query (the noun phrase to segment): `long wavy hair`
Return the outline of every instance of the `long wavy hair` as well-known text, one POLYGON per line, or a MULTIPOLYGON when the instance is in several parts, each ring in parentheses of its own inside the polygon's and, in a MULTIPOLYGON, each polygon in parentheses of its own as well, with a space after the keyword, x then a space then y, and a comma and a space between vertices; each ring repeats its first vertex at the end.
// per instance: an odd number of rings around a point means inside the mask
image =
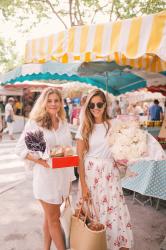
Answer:
POLYGON ((92 90, 87 97, 84 108, 84 119, 82 127, 82 136, 85 143, 85 151, 87 152, 89 149, 89 137, 92 133, 94 127, 95 121, 95 119, 91 112, 89 108, 89 104, 92 98, 96 96, 99 96, 105 104, 104 110, 102 118, 104 124, 106 128, 106 135, 110 127, 109 118, 109 116, 107 112, 107 106, 108 106, 106 97, 104 93, 104 92, 99 89, 94 89, 96 90, 92 90))
POLYGON ((65 114, 63 102, 63 99, 60 91, 55 88, 51 87, 45 88, 37 100, 30 114, 29 118, 37 122, 40 126, 44 128, 51 129, 53 126, 51 117, 49 113, 47 112, 46 107, 48 101, 49 95, 54 94, 56 94, 57 95, 59 99, 61 104, 59 112, 58 111, 57 116, 61 121, 65 121, 65 114))

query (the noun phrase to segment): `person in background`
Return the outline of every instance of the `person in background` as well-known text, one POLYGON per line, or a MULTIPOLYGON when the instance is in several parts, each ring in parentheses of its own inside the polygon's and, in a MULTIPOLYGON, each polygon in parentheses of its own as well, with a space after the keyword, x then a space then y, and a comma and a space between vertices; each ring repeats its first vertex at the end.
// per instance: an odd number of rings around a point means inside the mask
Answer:
POLYGON ((114 109, 115 107, 115 112, 116 116, 121 115, 121 109, 119 104, 119 100, 117 100, 115 101, 115 105, 114 109))
POLYGON ((0 111, 0 142, 2 140, 2 136, 3 128, 3 122, 1 113, 1 109, 0 111))
POLYGON ((164 106, 164 118, 162 119, 165 119, 166 117, 166 101, 165 99, 164 106))
POLYGON ((5 106, 3 102, 4 101, 0 101, 0 110, 1 114, 5 112, 5 106))
POLYGON ((67 102, 66 97, 64 100, 64 108, 66 115, 66 116, 68 123, 70 119, 69 118, 69 106, 67 102))
MULTIPOLYGON (((115 118, 119 115, 121 115, 121 109, 119 103, 118 99, 117 101, 116 99, 112 104, 112 109, 111 113, 112 113, 110 116, 110 117, 115 118)), ((111 107, 108 108, 111 110, 111 107)))
POLYGON ((5 128, 4 133, 7 132, 9 133, 9 137, 11 140, 15 140, 14 135, 13 137, 13 132, 14 116, 14 112, 13 108, 14 104, 15 101, 13 97, 9 97, 8 100, 7 104, 5 106, 5 119, 7 126, 7 128, 5 128))
POLYGON ((161 106, 159 105, 159 101, 156 99, 155 99, 153 104, 149 109, 149 116, 150 120, 155 121, 160 121, 158 120, 162 121, 164 116, 163 115, 163 110, 161 106))
POLYGON ((3 114, 5 110, 5 104, 4 106, 3 101, 0 101, 0 140, 2 140, 3 132, 4 123, 3 118, 3 114))
POLYGON ((84 118, 84 105, 86 101, 87 97, 87 95, 83 95, 81 98, 80 104, 81 110, 80 108, 79 119, 78 117, 79 121, 79 125, 80 124, 83 122, 84 118))
POLYGON ((69 129, 68 124, 65 118, 65 113, 62 96, 59 90, 50 87, 44 90, 38 99, 33 108, 30 114, 30 118, 26 125, 24 130, 18 142, 16 147, 16 151, 17 155, 24 159, 29 160, 33 165, 33 190, 34 196, 40 203, 43 209, 44 215, 44 228, 43 226, 44 234, 44 250, 51 250, 51 242, 53 241, 55 245, 57 250, 65 250, 65 248, 61 226, 60 221, 60 206, 65 198, 68 196, 71 182, 75 179, 74 172, 73 168, 68 168, 54 169, 49 165, 51 161, 48 161, 34 157, 28 150, 25 143, 25 135, 29 132, 36 130, 37 131, 42 131, 47 145, 50 149, 58 145, 64 145, 62 146, 72 145, 71 135, 69 129))
POLYGON ((76 136, 77 142, 77 150, 79 158, 79 169, 81 189, 83 199, 87 200, 91 197, 101 223, 106 226, 107 246, 107 250, 126 250, 132 247, 133 238, 132 233, 129 213, 123 194, 118 168, 115 166, 113 157, 111 153, 108 141, 109 131, 111 131, 111 121, 109 118, 107 111, 107 102, 105 94, 100 89, 96 89, 88 94, 85 106, 85 115, 83 123, 81 123, 76 136))
POLYGON ((22 104, 20 100, 17 98, 15 100, 15 108, 14 106, 15 110, 15 114, 17 115, 21 115, 22 108, 22 104))
POLYGON ((145 116, 148 116, 148 113, 149 107, 147 102, 144 102, 143 105, 143 111, 145 116))
POLYGON ((134 115, 134 116, 138 115, 136 108, 136 103, 132 103, 134 104, 129 104, 128 108, 127 109, 127 114, 130 115, 134 115))
POLYGON ((73 107, 71 115, 71 123, 74 125, 78 125, 79 116, 80 112, 80 108, 79 104, 75 103, 73 103, 73 107))
POLYGON ((145 115, 144 114, 144 111, 142 107, 141 103, 136 103, 135 110, 135 114, 141 116, 145 115))
POLYGON ((127 115, 127 109, 129 104, 127 98, 124 98, 120 97, 120 101, 119 106, 120 104, 121 114, 123 115, 127 115))
POLYGON ((68 96, 66 99, 69 109, 69 122, 71 122, 71 117, 73 105, 71 100, 68 96))

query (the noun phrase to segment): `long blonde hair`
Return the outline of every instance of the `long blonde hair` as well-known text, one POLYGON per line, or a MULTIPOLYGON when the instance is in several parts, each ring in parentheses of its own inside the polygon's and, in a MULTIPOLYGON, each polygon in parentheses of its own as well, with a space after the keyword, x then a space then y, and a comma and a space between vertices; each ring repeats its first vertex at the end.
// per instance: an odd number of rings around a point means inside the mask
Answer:
POLYGON ((60 91, 55 88, 49 87, 43 90, 43 91, 37 100, 31 112, 29 118, 37 122, 40 126, 49 129, 51 129, 53 124, 52 125, 52 120, 50 115, 49 114, 46 110, 46 107, 48 99, 50 94, 56 94, 58 97, 60 101, 61 105, 60 109, 57 115, 58 115, 58 118, 63 121, 65 120, 65 113, 63 103, 63 99, 60 91))
POLYGON ((99 89, 94 89, 96 90, 91 91, 87 97, 84 108, 84 121, 82 127, 82 133, 83 139, 85 143, 85 147, 86 153, 89 149, 89 137, 92 133, 94 127, 95 121, 95 120, 89 108, 89 104, 91 100, 94 96, 99 96, 105 104, 105 106, 102 119, 103 119, 103 122, 106 127, 106 133, 107 133, 110 127, 109 118, 109 116, 107 112, 107 106, 108 106, 106 97, 104 93, 104 92, 99 89))

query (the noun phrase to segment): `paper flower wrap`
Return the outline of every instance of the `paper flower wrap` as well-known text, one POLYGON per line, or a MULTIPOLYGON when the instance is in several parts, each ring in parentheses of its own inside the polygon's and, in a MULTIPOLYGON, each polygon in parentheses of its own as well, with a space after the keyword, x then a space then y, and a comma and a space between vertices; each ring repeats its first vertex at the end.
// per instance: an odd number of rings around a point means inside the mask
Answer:
POLYGON ((44 135, 43 131, 39 130, 35 130, 37 131, 31 131, 26 133, 25 138, 25 143, 27 147, 27 148, 30 152, 32 154, 38 159, 40 158, 44 160, 48 160, 49 158, 49 150, 47 144, 46 145, 46 140, 44 139, 44 135))

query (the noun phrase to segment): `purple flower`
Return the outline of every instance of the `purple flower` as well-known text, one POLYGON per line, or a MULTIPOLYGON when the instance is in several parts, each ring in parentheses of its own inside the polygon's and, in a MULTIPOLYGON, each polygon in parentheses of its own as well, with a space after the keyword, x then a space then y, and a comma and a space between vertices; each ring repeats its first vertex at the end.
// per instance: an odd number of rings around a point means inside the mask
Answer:
POLYGON ((45 152, 46 148, 46 140, 45 142, 43 131, 39 130, 37 131, 31 132, 27 132, 26 136, 25 137, 25 142, 28 149, 32 151, 39 151, 43 153, 45 152))

